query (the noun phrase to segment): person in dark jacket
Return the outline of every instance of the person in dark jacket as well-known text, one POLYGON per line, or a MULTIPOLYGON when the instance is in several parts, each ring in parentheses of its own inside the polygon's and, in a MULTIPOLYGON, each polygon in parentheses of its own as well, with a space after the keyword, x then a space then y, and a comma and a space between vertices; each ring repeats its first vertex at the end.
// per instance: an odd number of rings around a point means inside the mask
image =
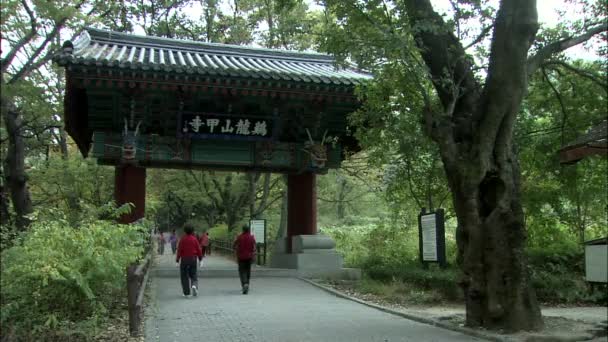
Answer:
POLYGON ((180 275, 184 298, 190 295, 190 289, 192 289, 192 295, 196 297, 198 293, 197 268, 197 257, 199 261, 202 259, 202 253, 200 245, 194 233, 194 227, 190 224, 186 223, 184 226, 185 235, 180 239, 177 250, 176 262, 180 268, 180 275))
POLYGON ((233 244, 233 248, 236 254, 238 263, 239 275, 242 287, 242 293, 247 295, 249 288, 249 283, 251 271, 251 265, 254 259, 256 250, 256 244, 254 236, 250 232, 250 226, 244 225, 242 229, 242 233, 236 238, 233 244))
POLYGON ((171 245, 172 253, 174 255, 176 254, 177 248, 177 236, 176 231, 174 228, 173 230, 169 240, 171 245))

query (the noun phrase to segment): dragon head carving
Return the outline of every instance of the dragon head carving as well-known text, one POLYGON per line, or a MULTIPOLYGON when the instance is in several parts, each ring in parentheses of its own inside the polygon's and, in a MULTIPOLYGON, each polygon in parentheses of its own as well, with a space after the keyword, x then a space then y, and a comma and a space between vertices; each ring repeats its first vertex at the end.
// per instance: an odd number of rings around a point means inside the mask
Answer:
POLYGON ((328 158, 327 152, 327 148, 325 145, 325 141, 327 132, 326 130, 321 141, 322 142, 315 142, 312 137, 308 129, 306 129, 309 139, 304 145, 304 151, 310 154, 311 166, 315 168, 324 168, 326 162, 328 158))
POLYGON ((141 124, 141 121, 138 122, 134 131, 130 131, 128 128, 128 124, 126 118, 124 120, 123 143, 121 148, 122 156, 122 160, 127 163, 134 162, 136 157, 137 146, 137 142, 139 133, 139 128, 141 124))

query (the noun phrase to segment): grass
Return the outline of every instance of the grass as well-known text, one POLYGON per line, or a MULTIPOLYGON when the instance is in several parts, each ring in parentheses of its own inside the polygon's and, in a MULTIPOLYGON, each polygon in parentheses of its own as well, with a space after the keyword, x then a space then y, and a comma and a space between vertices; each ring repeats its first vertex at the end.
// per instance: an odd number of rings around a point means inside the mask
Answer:
POLYGON ((425 289, 410 283, 398 280, 381 281, 372 279, 366 276, 360 281, 346 284, 337 282, 329 282, 329 285, 342 291, 351 292, 361 295, 366 299, 373 299, 395 304, 418 305, 426 305, 441 304, 457 302, 452 298, 443 294, 435 289, 425 289))

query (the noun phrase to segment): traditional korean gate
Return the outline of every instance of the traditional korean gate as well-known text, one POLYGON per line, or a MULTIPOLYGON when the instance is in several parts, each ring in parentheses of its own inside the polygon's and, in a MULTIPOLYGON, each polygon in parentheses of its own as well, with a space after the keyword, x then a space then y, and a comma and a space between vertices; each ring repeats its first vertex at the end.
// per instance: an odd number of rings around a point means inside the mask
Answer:
POLYGON ((349 68, 337 69, 332 58, 324 54, 305 53, 139 36, 87 28, 77 39, 65 43, 54 61, 66 69, 65 122, 67 131, 75 141, 83 155, 97 158, 98 164, 115 165, 115 198, 118 203, 132 202, 136 206, 131 214, 120 219, 127 224, 144 216, 146 167, 268 172, 288 174, 288 232, 284 243, 279 243, 277 266, 296 268, 341 268, 341 258, 330 253, 304 253, 312 249, 333 249, 333 241, 316 235, 316 175, 340 166, 343 150, 356 147, 356 141, 347 134, 346 115, 359 107, 353 92, 356 85, 370 79, 370 75, 349 68))

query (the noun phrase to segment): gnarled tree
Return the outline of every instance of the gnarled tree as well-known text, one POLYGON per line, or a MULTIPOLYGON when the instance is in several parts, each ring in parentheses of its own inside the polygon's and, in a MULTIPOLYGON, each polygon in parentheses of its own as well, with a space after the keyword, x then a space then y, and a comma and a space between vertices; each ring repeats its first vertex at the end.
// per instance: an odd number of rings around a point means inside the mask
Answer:
MULTIPOLYGON (((403 0, 387 5, 382 1, 374 1, 363 4, 351 1, 330 3, 330 7, 341 20, 336 29, 336 36, 356 46, 363 46, 362 51, 353 53, 355 60, 367 62, 379 70, 401 63, 406 70, 427 74, 427 79, 419 80, 418 91, 424 94, 423 122, 425 131, 438 146, 451 191, 458 222, 457 234, 458 260, 463 273, 461 282, 466 298, 467 325, 514 330, 534 330, 543 325, 539 307, 529 278, 524 250, 526 238, 525 224, 520 195, 520 172, 513 142, 514 123, 527 89, 528 78, 547 58, 570 47, 581 43, 606 30, 606 21, 600 21, 578 33, 539 47, 531 55, 530 50, 535 40, 538 28, 536 0, 502 0, 490 26, 482 30, 482 38, 473 42, 480 42, 486 33, 493 32, 485 75, 481 73, 454 30, 434 9, 430 0, 403 0), (367 42, 375 47, 366 47, 360 42, 367 42)), ((478 1, 451 1, 456 6, 460 3, 474 8, 473 14, 479 7, 478 1)), ((354 51, 343 45, 344 50, 354 51)))

